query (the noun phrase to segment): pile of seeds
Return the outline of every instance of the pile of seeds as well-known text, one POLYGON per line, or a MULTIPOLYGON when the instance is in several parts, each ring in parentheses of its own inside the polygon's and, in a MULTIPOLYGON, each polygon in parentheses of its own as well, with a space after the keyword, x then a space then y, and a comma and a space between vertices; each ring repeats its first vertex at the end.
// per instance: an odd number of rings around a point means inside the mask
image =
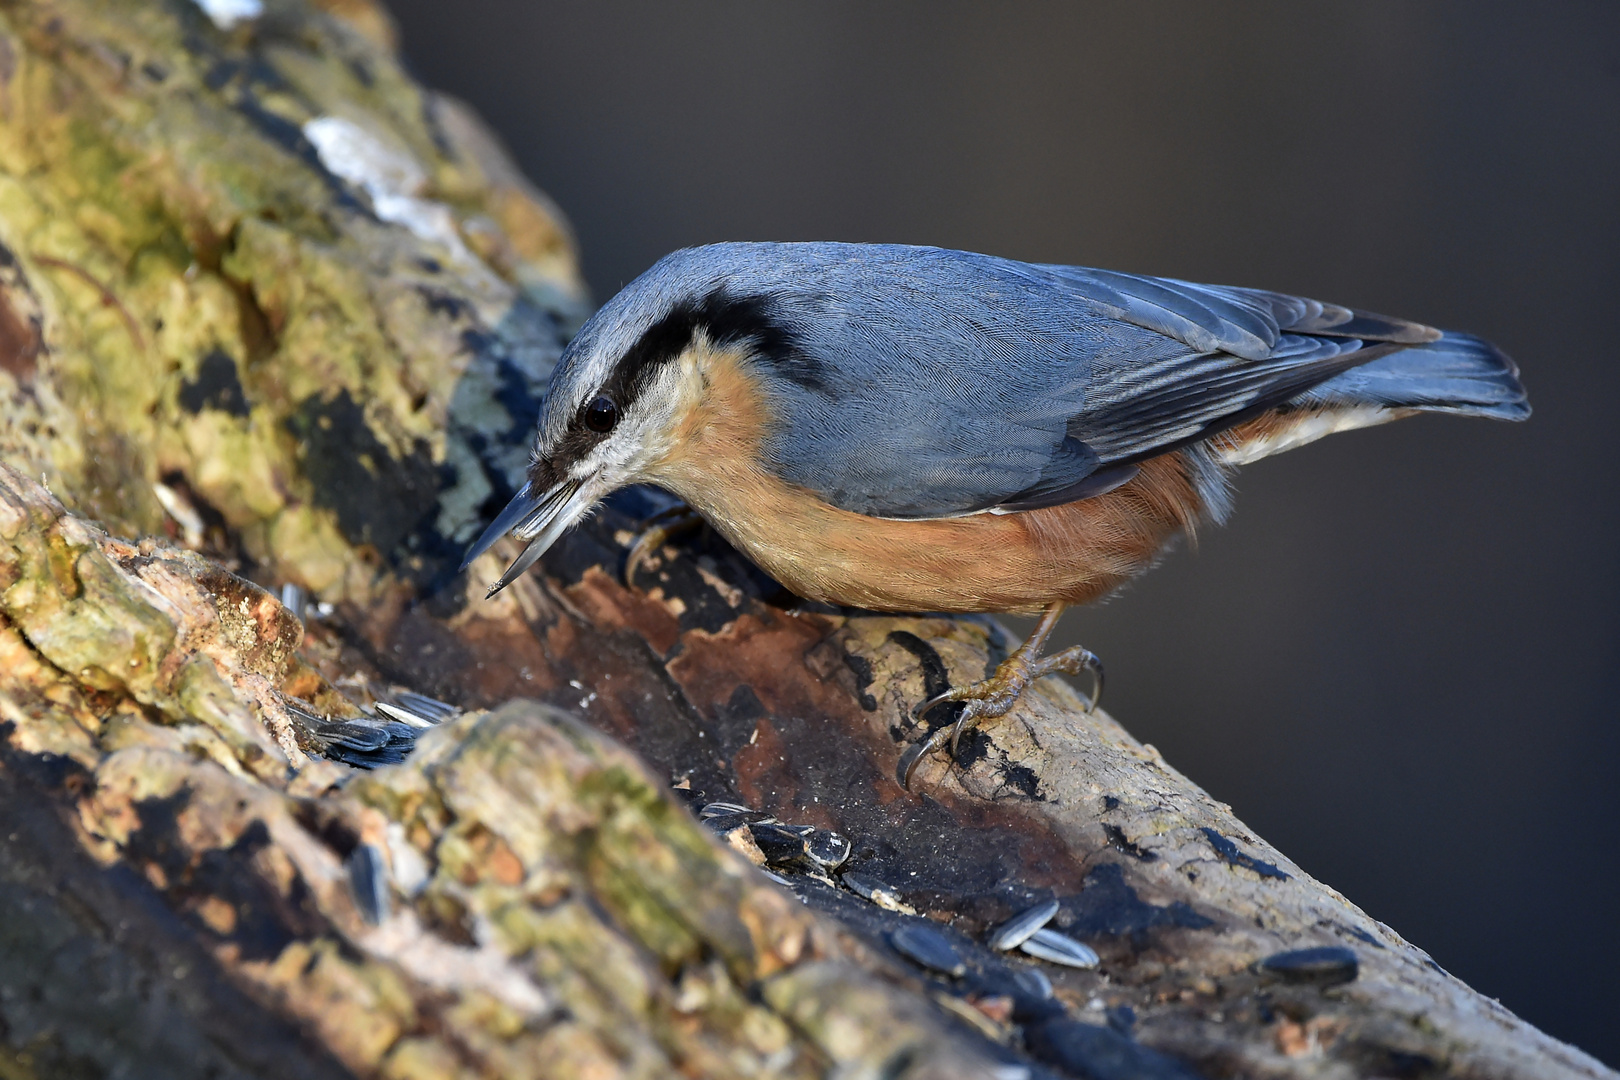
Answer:
MULTIPOLYGON (((799 883, 783 874, 851 892, 884 910, 905 915, 918 914, 891 886, 861 874, 839 872, 848 863, 853 847, 849 839, 837 833, 807 825, 785 824, 767 813, 731 802, 708 802, 698 810, 699 817, 779 883, 793 888, 799 883)), ((994 930, 985 942, 993 951, 1006 952, 1015 949, 1032 958, 1067 967, 1093 969, 1101 962, 1097 953, 1087 945, 1046 927, 1059 910, 1059 901, 1051 899, 1023 911, 994 930)), ((931 971, 959 977, 967 968, 948 939, 926 924, 904 926, 887 936, 895 951, 931 971)))

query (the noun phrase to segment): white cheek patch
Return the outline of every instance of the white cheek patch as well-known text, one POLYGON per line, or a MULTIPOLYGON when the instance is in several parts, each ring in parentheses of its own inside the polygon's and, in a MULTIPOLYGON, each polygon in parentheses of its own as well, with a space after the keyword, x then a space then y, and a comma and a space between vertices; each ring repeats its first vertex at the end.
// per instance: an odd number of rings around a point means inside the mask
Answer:
MULTIPOLYGON (((678 358, 662 366, 656 377, 623 412, 615 429, 568 469, 571 477, 582 480, 593 479, 607 490, 641 482, 676 449, 677 436, 683 421, 703 402, 705 383, 698 350, 688 349, 678 358)), ((554 446, 562 441, 566 430, 546 431, 544 441, 554 446)), ((601 391, 593 390, 579 396, 583 402, 601 391)), ((565 430, 568 424, 555 420, 551 426, 565 430)), ((542 459, 546 454, 538 445, 535 454, 542 459)))
POLYGON ((650 419, 638 410, 622 418, 612 433, 594 447, 570 469, 570 475, 580 479, 595 478, 595 482, 605 486, 607 490, 639 482, 643 471, 662 456, 662 439, 655 419, 650 419))
POLYGON ((666 366, 653 384, 645 388, 629 414, 621 423, 622 437, 613 440, 622 444, 624 467, 637 478, 666 459, 674 449, 682 421, 700 406, 703 392, 702 377, 689 352, 666 366))

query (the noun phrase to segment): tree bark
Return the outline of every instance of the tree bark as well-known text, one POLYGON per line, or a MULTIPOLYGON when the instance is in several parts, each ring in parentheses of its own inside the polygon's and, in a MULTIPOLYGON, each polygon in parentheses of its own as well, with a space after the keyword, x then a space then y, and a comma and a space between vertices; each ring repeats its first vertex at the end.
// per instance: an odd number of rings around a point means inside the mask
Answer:
POLYGON ((587 309, 566 227, 465 107, 417 87, 400 69, 386 15, 365 0, 277 1, 234 23, 214 4, 3 0, 0 24, 0 675, 0 1075, 570 1076, 1592 1077, 1616 1075, 1483 998, 1266 844, 1160 757, 1054 679, 966 741, 959 761, 925 760, 909 793, 895 782, 902 752, 926 732, 907 711, 929 693, 982 676, 1013 644, 993 619, 888 617, 800 603, 706 531, 671 543, 627 586, 623 556, 658 493, 625 492, 498 598, 481 600, 506 550, 457 575, 459 552, 520 481, 538 397, 562 345, 587 309), (1047 899, 1059 902, 1052 926, 1101 955, 1097 970, 1058 966, 984 944, 995 925, 1047 899), (418 729, 388 722, 378 703, 431 711, 410 690, 457 706, 396 765, 418 729), (689 811, 718 801, 749 808, 702 823, 689 811))

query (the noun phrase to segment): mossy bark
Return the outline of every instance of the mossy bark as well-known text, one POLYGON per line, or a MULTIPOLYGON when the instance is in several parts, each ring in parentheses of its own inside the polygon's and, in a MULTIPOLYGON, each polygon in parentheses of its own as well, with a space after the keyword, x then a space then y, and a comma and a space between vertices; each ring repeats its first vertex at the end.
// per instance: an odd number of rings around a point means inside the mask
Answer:
POLYGON ((922 733, 906 710, 927 693, 979 676, 1010 644, 992 620, 884 617, 801 605, 706 533, 665 548, 631 587, 620 580, 627 542, 656 495, 627 493, 493 602, 480 599, 501 551, 456 574, 460 550, 519 480, 541 386, 586 306, 566 227, 465 108, 416 86, 399 68, 386 15, 365 0, 269 1, 260 15, 221 27, 193 2, 0 1, 0 802, 0 1076, 187 1076, 1351 1076, 1586 1077, 1614 1075, 1485 1000, 1250 833, 1181 774, 1057 681, 1040 685, 1006 721, 971 736, 960 762, 925 761, 912 794, 894 782, 901 752, 922 733), (404 689, 437 695, 466 711, 424 735, 406 763, 364 773, 329 758, 316 718, 359 721, 404 689), (765 856, 746 827, 722 842, 687 809, 719 798, 851 840, 854 854, 835 874, 774 855, 787 887, 750 865, 765 856), (1060 901, 1055 926, 1101 953, 1099 971, 1044 966, 1054 992, 1041 994, 1034 961, 985 949, 987 928, 1044 897, 1060 901), (1350 948, 1358 966, 1349 983, 1281 981, 1255 961, 1312 945, 1350 948), (923 926, 957 950, 963 974, 932 972, 893 946, 923 926), (322 605, 306 623, 271 592, 295 584, 322 605))

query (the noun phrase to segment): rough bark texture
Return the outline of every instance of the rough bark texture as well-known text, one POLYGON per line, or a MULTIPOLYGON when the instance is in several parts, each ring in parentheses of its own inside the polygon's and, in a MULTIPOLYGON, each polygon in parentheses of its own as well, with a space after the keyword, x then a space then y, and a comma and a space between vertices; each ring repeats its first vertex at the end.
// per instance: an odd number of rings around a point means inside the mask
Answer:
POLYGON ((628 540, 658 495, 627 492, 493 602, 479 599, 506 550, 454 574, 458 551, 518 481, 540 387, 584 306, 565 226, 465 109, 418 88, 398 69, 386 16, 363 0, 271 3, 260 17, 222 28, 191 3, 5 2, 0 18, 0 725, 0 1076, 564 1076, 1598 1077, 1615 1075, 1484 999, 1264 843, 1181 774, 1055 680, 1040 684, 1006 721, 969 737, 959 762, 924 761, 911 794, 894 782, 901 752, 923 733, 906 710, 924 695, 983 674, 1012 644, 993 620, 886 617, 801 605, 706 533, 667 546, 631 587, 620 580, 628 540), (363 772, 344 742, 409 689, 465 710, 423 735, 405 763, 363 772), (1099 970, 1066 969, 984 947, 989 927, 1048 897, 1060 901, 1054 925, 1102 955, 1099 970), (712 801, 739 803, 853 852, 836 870, 803 858, 795 833, 743 815, 706 828, 688 810, 712 801), (1267 956, 1322 945, 1350 949, 1357 964, 1293 978, 1255 966, 1267 956), (954 948, 959 974, 917 963, 916 940, 954 948), (290 583, 313 598, 306 622, 268 591, 290 583))

